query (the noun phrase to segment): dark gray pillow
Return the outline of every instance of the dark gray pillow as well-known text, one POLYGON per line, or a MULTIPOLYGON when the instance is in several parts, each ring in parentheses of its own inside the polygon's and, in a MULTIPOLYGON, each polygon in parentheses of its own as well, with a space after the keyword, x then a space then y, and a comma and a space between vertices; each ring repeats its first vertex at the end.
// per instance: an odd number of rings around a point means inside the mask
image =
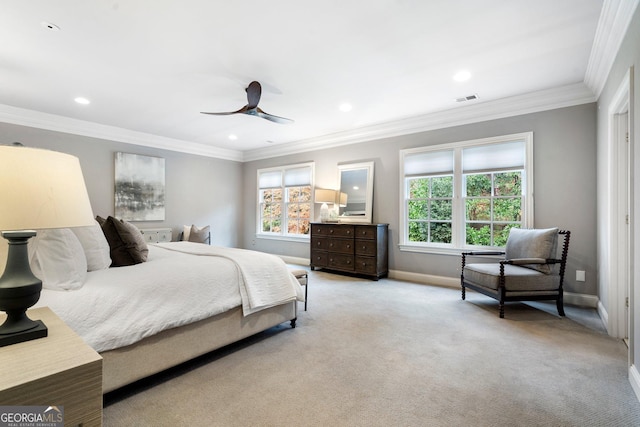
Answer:
POLYGON ((133 225, 110 216, 102 223, 101 227, 109 244, 112 262, 111 267, 126 266, 141 263, 147 261, 148 248, 142 234, 138 228, 133 225))
MULTIPOLYGON (((558 228, 540 229, 525 229, 511 228, 505 250, 507 259, 530 258, 541 259, 545 259, 555 258, 556 254, 557 244, 558 228)), ((537 270, 548 275, 551 271, 551 265, 526 264, 521 266, 537 270)))

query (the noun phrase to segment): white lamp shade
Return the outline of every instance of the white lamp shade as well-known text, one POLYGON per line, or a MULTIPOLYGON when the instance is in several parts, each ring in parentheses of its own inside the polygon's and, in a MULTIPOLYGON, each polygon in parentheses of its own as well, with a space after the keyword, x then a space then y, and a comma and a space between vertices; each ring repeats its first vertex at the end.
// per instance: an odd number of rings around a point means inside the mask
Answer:
POLYGON ((316 189, 315 192, 315 202, 318 203, 335 203, 336 194, 336 190, 324 189, 316 189))
POLYGON ((92 225, 95 221, 78 158, 64 153, 20 146, 0 146, 0 231, 29 230, 86 226, 92 225))

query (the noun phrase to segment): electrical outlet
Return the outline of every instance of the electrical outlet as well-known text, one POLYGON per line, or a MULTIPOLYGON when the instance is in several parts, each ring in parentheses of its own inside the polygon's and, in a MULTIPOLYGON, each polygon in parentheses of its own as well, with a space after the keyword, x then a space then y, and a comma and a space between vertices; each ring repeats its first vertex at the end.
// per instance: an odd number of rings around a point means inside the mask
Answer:
POLYGON ((584 270, 576 270, 576 281, 584 282, 586 279, 584 270))

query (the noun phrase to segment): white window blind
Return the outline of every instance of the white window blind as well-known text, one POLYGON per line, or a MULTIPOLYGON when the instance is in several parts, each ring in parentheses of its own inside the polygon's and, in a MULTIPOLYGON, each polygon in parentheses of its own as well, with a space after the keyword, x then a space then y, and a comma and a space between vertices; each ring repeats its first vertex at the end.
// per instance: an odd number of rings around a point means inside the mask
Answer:
POLYGON ((507 169, 515 169, 524 168, 526 149, 524 140, 506 143, 494 144, 465 148, 462 151, 462 165, 463 173, 504 170, 507 169))
POLYGON ((289 169, 285 171, 284 181, 284 185, 288 187, 293 186, 300 186, 307 185, 311 184, 311 167, 304 167, 300 168, 289 169))
POLYGON ((409 153, 404 156, 404 172, 405 176, 431 175, 452 173, 454 168, 454 150, 447 150, 445 151, 431 151, 415 153, 409 153))
POLYGON ((282 173, 281 169, 276 171, 270 171, 260 172, 259 177, 259 189, 282 187, 282 173))

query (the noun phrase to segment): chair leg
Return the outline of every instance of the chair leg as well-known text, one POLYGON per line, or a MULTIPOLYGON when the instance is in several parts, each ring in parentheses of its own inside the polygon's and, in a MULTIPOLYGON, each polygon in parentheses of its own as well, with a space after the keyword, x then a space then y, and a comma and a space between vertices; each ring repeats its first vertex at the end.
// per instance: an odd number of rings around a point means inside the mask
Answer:
POLYGON ((309 279, 308 275, 305 275, 306 282, 305 285, 305 296, 304 311, 307 311, 308 290, 309 280, 309 279))
POLYGON ((466 289, 464 285, 462 287, 461 285, 462 300, 465 300, 466 298, 466 289))
POLYGON ((501 288, 499 294, 499 301, 498 299, 499 305, 499 316, 500 318, 504 318, 504 295, 505 291, 504 288, 501 288))
POLYGON ((563 306, 563 296, 561 293, 558 297, 557 302, 557 309, 560 316, 564 317, 565 315, 564 309, 563 306))

